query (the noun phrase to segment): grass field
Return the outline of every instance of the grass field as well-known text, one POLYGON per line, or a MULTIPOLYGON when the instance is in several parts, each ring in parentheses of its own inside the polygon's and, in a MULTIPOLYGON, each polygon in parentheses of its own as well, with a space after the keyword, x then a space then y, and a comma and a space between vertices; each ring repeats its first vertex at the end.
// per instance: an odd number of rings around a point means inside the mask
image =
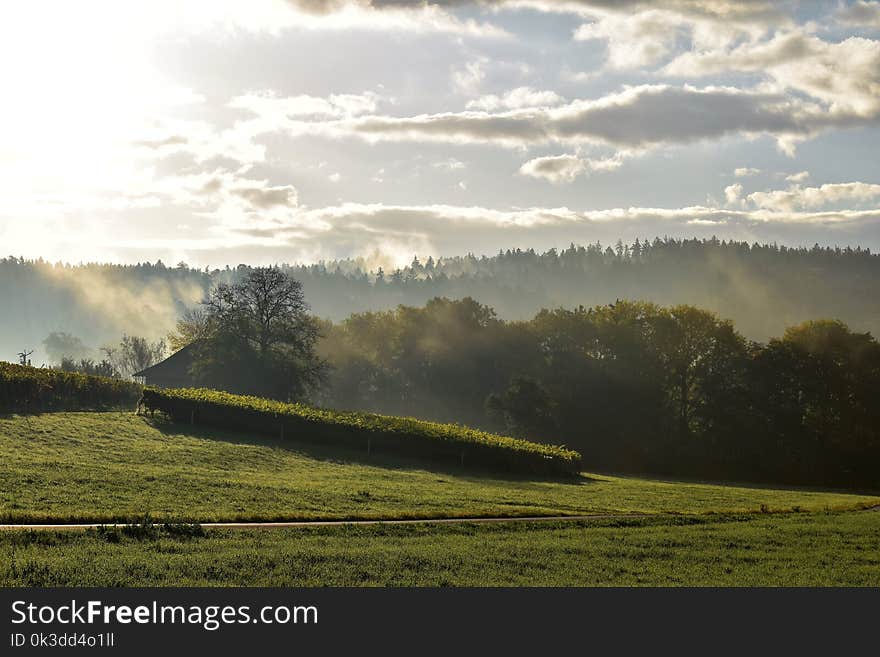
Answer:
POLYGON ((143 541, 93 530, 52 532, 0 532, 0 585, 37 586, 137 586, 186 585, 301 586, 443 585, 480 586, 689 585, 880 586, 880 512, 863 511, 844 513, 753 514, 749 516, 653 518, 486 525, 422 525, 243 530, 208 530, 203 537, 183 538, 163 534, 143 541))
POLYGON ((506 478, 456 467, 432 466, 422 461, 367 456, 363 453, 265 439, 151 420, 128 413, 57 413, 26 417, 0 417, 0 519, 7 522, 129 520, 149 512, 156 520, 241 520, 464 517, 469 516, 565 515, 608 512, 631 513, 716 513, 797 510, 812 511, 849 509, 878 504, 880 498, 846 493, 689 483, 585 474, 579 478, 536 480, 524 476, 506 478))

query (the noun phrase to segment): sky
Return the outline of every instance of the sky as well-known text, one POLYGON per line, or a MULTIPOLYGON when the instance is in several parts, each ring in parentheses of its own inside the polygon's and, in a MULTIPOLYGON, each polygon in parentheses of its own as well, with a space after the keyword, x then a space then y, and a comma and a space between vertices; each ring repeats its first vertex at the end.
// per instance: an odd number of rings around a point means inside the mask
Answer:
POLYGON ((781 2, 710 0, 479 0, 154 0, 147 2, 33 0, 5 3, 0 17, 0 254, 69 262, 184 261, 195 266, 305 262, 361 256, 387 266, 418 257, 494 253, 507 248, 547 248, 658 236, 707 237, 790 244, 880 246, 880 1, 781 2))

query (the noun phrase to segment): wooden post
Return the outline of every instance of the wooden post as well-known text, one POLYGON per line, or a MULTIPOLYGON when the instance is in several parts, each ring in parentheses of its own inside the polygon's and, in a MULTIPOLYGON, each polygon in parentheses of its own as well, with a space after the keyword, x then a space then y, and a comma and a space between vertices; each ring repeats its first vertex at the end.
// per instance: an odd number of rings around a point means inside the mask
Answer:
POLYGON ((195 415, 195 413, 194 409, 191 409, 191 416, 190 421, 191 425, 194 425, 195 423, 194 419, 195 415))
POLYGON ((283 423, 281 423, 280 428, 280 438, 283 442, 284 438, 284 427, 283 423))
POLYGON ((367 444, 367 455, 369 456, 371 453, 371 439, 372 438, 368 437, 367 444))
POLYGON ((460 462, 463 467, 464 465, 465 458, 465 454, 464 450, 462 450, 460 456, 460 462))

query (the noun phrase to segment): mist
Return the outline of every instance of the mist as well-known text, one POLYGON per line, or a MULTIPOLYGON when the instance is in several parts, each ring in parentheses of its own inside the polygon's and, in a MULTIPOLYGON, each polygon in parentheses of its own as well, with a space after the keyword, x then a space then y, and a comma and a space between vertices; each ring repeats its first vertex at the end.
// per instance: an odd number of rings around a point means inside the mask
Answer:
POLYGON ((103 345, 117 342, 124 333, 156 339, 166 336, 174 327, 180 313, 199 302, 210 285, 209 279, 198 271, 187 269, 170 269, 150 265, 128 266, 93 264, 73 266, 7 259, 0 261, 0 306, 4 309, 0 329, 0 360, 16 361, 18 352, 34 350, 30 360, 35 367, 53 364, 42 342, 52 331, 64 332, 80 339, 88 351, 84 356, 97 357, 103 345))
MULTIPOLYGON (((414 259, 409 266, 392 270, 382 252, 365 259, 333 261, 310 265, 281 265, 301 283, 314 315, 337 322, 359 312, 390 309, 400 305, 423 306, 431 297, 472 298, 494 309, 501 319, 529 319, 543 308, 604 305, 619 299, 640 299, 666 305, 686 303, 707 309, 733 321, 745 337, 762 342, 807 319, 839 318, 854 330, 880 332, 880 257, 862 249, 796 248, 707 240, 666 240, 609 246, 598 244, 539 254, 530 250, 502 251, 496 255, 414 259)), ((15 361, 22 350, 33 350, 32 363, 37 366, 52 364, 41 342, 53 331, 64 331, 81 340, 92 356, 98 356, 101 345, 118 342, 123 333, 155 340, 169 335, 183 311, 200 303, 213 284, 234 281, 249 269, 245 266, 205 271, 181 265, 168 267, 161 263, 130 265, 90 264, 71 266, 9 258, 0 261, 0 360, 15 361)))

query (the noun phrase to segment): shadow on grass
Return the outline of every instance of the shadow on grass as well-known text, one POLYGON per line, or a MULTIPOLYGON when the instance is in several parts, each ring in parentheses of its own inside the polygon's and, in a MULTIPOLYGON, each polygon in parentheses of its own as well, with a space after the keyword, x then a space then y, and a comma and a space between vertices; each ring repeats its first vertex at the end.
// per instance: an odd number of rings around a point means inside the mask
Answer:
POLYGON ((20 409, 14 410, 4 409, 0 409, 0 420, 9 420, 20 418, 27 420, 31 418, 38 418, 44 415, 50 415, 60 413, 72 414, 77 413, 85 414, 102 413, 134 412, 133 405, 124 405, 98 406, 91 407, 79 405, 72 407, 66 407, 62 406, 58 407, 37 409, 20 409))
POLYGON ((497 470, 481 465, 461 465, 453 462, 398 455, 387 451, 375 450, 371 453, 345 446, 332 446, 304 440, 274 438, 198 425, 178 423, 159 417, 139 416, 139 419, 165 435, 185 435, 204 439, 238 444, 257 445, 278 448, 297 453, 318 461, 341 464, 356 463, 391 470, 421 470, 437 474, 451 475, 462 478, 473 478, 528 482, 550 482, 558 484, 585 485, 597 481, 581 474, 565 475, 532 474, 497 470))
POLYGON ((872 496, 880 497, 880 488, 848 488, 814 484, 795 484, 781 483, 777 481, 746 481, 731 479, 721 479, 714 477, 703 479, 694 476, 662 474, 647 472, 642 473, 593 470, 591 474, 598 476, 608 476, 620 479, 635 480, 649 480, 653 482, 680 485, 699 485, 762 490, 770 490, 815 493, 829 493, 845 495, 872 496))

